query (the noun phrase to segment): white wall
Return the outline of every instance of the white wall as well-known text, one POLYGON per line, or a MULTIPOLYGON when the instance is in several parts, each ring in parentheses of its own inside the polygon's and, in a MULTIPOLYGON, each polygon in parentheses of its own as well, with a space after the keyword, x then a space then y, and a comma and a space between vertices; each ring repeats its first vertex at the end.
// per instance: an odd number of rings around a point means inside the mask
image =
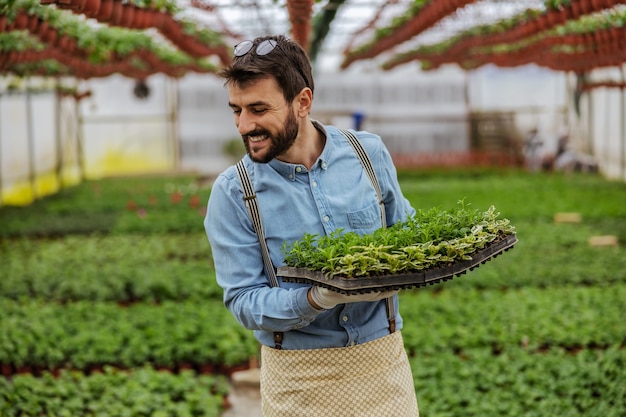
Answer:
MULTIPOLYGON (((39 94, 7 93, 6 78, 0 78, 0 204, 29 204, 33 198, 55 192, 61 185, 81 179, 79 149, 82 142, 85 157, 84 174, 88 179, 111 175, 182 170, 213 176, 234 162, 222 154, 225 143, 239 137, 222 80, 213 75, 194 74, 175 81, 159 75, 148 78, 151 95, 144 100, 133 96, 134 81, 118 76, 81 82, 78 91, 91 90, 93 95, 77 104, 71 99, 64 99, 58 104, 51 90, 39 94), (32 180, 31 165, 38 172, 36 180, 32 180), (61 155, 62 167, 57 166, 57 154, 61 155), (34 142, 31 162, 30 141, 34 142)), ((574 146, 584 152, 593 152, 603 173, 609 177, 626 179, 624 171, 624 93, 619 90, 598 89, 582 97, 580 119, 572 111, 572 77, 532 66, 504 69, 488 66, 466 73, 450 65, 436 72, 422 72, 411 64, 389 72, 321 72, 316 75, 316 87, 312 117, 343 127, 353 127, 352 113, 362 112, 365 116, 362 128, 380 134, 392 153, 452 152, 468 150, 468 113, 482 111, 515 111, 515 126, 522 133, 536 127, 544 141, 543 154, 554 154, 558 136, 568 130, 574 146)), ((619 71, 593 72, 596 79, 621 77, 619 71)))
POLYGON ((75 106, 66 99, 58 100, 49 86, 36 82, 22 83, 23 89, 9 91, 4 84, 0 84, 0 204, 25 205, 37 198, 57 192, 64 185, 78 182, 75 147, 75 137, 70 136, 76 131, 57 122, 57 110, 61 107, 66 108, 64 120, 70 125, 76 122, 75 106))
POLYGON ((537 129, 543 144, 540 151, 543 156, 552 155, 556 150, 558 136, 568 129, 570 124, 567 111, 567 82, 564 74, 531 65, 521 67, 505 69, 492 66, 486 66, 468 73, 468 88, 471 106, 474 111, 513 111, 515 115, 515 123, 523 137, 532 129, 537 129))
POLYGON ((133 92, 135 81, 118 75, 90 81, 84 86, 92 91, 92 96, 80 102, 80 121, 82 140, 85 158, 85 171, 88 178, 96 178, 104 176, 150 172, 169 171, 177 168, 178 158, 178 149, 176 128, 174 120, 176 112, 175 106, 174 81, 164 76, 156 75, 147 79, 150 94, 145 98, 137 98, 133 92))
MULTIPOLYGON (((608 178, 626 180, 626 90, 617 88, 596 88, 582 95, 580 110, 581 115, 577 139, 584 151, 592 154, 599 163, 600 170, 608 178)), ((626 64, 621 70, 617 68, 601 69, 594 71, 589 78, 590 82, 612 81, 617 82, 626 82, 626 64)), ((575 81, 573 76, 570 80, 572 86, 575 81)))

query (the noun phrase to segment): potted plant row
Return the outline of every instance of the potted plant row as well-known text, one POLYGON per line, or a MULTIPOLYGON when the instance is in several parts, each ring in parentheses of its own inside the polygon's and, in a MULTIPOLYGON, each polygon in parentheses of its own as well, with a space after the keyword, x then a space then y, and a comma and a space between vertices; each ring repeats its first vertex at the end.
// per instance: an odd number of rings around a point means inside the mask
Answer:
POLYGON ((8 376, 18 373, 30 373, 39 374, 46 370, 71 369, 92 372, 108 365, 128 369, 147 364, 174 372, 189 368, 204 372, 229 374, 236 370, 249 367, 249 359, 257 354, 258 344, 250 332, 237 325, 232 317, 219 301, 213 300, 202 302, 165 302, 159 305, 140 303, 125 307, 112 303, 77 302, 67 304, 17 301, 0 299, 3 338, 0 342, 0 367, 8 376))
MULTIPOLYGON (((624 34, 624 25, 626 21, 626 13, 616 10, 610 13, 584 16, 577 20, 568 21, 552 30, 533 34, 516 42, 474 47, 458 39, 473 38, 478 31, 488 34, 498 32, 487 27, 476 28, 461 34, 454 38, 432 45, 422 46, 416 49, 394 56, 383 64, 383 69, 390 69, 413 60, 420 60, 429 64, 424 69, 434 69, 445 63, 456 63, 463 62, 462 68, 475 68, 477 63, 487 63, 486 55, 498 55, 497 61, 500 66, 509 56, 510 62, 507 66, 519 65, 546 59, 542 54, 550 54, 552 46, 565 45, 585 45, 589 48, 595 48, 599 50, 600 55, 609 55, 613 54, 612 62, 619 62, 619 54, 614 55, 620 47, 624 34)), ((501 21, 497 26, 511 27, 510 23, 503 24, 501 21)), ((559 63, 559 68, 567 67, 567 62, 559 63)), ((588 66, 592 68, 596 65, 591 61, 588 66)), ((578 63, 573 67, 580 68, 578 63)), ((602 62, 608 61, 604 58, 602 62)), ((598 64, 603 66, 607 64, 598 64)))
POLYGON ((344 59, 340 67, 344 69, 357 60, 370 59, 389 49, 418 35, 458 9, 474 2, 476 0, 413 0, 413 2, 405 13, 393 19, 390 25, 376 30, 373 39, 363 45, 348 51, 344 51, 344 59))
POLYGON ((56 5, 61 8, 68 9, 77 14, 83 14, 88 17, 109 25, 141 30, 151 28, 157 29, 181 50, 195 57, 206 57, 210 55, 216 55, 225 64, 230 62, 229 48, 224 44, 220 34, 201 26, 193 20, 176 18, 175 16, 180 10, 179 6, 174 2, 167 0, 154 4, 150 1, 145 2, 139 0, 131 2, 119 0, 55 0, 56 5))
POLYGON ((88 375, 78 371, 63 371, 57 374, 45 373, 40 377, 29 375, 16 375, 10 380, 0 379, 0 398, 3 398, 0 408, 5 416, 47 415, 52 416, 124 415, 143 416, 193 416, 219 417, 228 405, 227 398, 229 390, 227 380, 224 376, 197 375, 192 372, 176 374, 164 373, 146 366, 129 371, 122 370, 112 367, 105 367, 101 372, 88 375))
MULTIPOLYGON (((59 10, 38 6, 31 1, 23 3, 20 9, 12 10, 9 17, 13 19, 3 33, 27 30, 47 47, 43 48, 39 47, 37 59, 56 59, 63 63, 72 63, 68 67, 81 78, 88 78, 94 76, 104 76, 119 72, 134 77, 145 77, 154 73, 161 72, 177 77, 184 75, 187 71, 202 72, 211 72, 216 68, 208 61, 193 59, 184 53, 157 43, 145 33, 120 28, 104 27, 94 30, 85 22, 59 10), (138 55, 128 60, 130 54, 138 55), (98 68, 93 64, 105 64, 98 68), (24 7, 27 3, 30 7, 24 7)), ((7 48, 8 51, 16 49, 19 43, 7 48)), ((32 62, 36 60, 32 54, 27 61, 32 62)), ((19 62, 19 58, 13 57, 12 62, 19 62)))
MULTIPOLYGON (((612 7, 625 1, 621 0, 605 0, 592 2, 588 1, 554 0, 546 3, 546 9, 528 9, 510 18, 500 20, 494 24, 476 26, 457 35, 441 43, 438 53, 452 56, 463 53, 474 47, 516 42, 520 40, 559 26, 568 21, 575 20, 583 16, 612 7)), ((395 55, 384 66, 388 69, 415 59, 412 52, 395 55)), ((379 29, 380 34, 376 37, 387 36, 386 32, 393 33, 393 28, 408 17, 396 18, 396 23, 387 28, 379 29)), ((368 50, 374 42, 360 47, 364 50, 368 50)), ((345 63, 351 62, 350 53, 347 53, 345 63)), ((388 49, 395 45, 389 45, 388 49)))

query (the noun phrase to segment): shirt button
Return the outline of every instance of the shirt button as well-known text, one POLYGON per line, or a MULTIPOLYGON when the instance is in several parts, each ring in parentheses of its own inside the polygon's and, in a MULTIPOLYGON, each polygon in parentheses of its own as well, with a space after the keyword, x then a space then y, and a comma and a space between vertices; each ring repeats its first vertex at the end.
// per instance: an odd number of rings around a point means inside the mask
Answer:
POLYGON ((301 172, 302 170, 302 168, 298 166, 297 168, 296 166, 296 172, 301 172))
POLYGON ((322 165, 321 165, 323 169, 326 169, 327 167, 327 163, 325 162, 323 162, 322 165))
POLYGON ((346 322, 349 320, 348 316, 343 316, 342 319, 345 323, 346 322))
POLYGON ((329 215, 328 217, 327 215, 323 217, 323 219, 326 223, 327 222, 330 220, 329 215))
POLYGON ((312 184, 313 187, 317 187, 317 185, 318 185, 316 181, 313 181, 312 184))

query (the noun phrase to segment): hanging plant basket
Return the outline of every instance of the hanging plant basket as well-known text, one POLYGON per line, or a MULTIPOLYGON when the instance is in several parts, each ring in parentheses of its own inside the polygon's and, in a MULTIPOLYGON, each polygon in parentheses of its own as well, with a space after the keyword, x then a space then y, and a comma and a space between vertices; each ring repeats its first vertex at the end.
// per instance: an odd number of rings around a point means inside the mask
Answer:
POLYGON ((120 24, 122 27, 131 28, 133 27, 136 14, 136 12, 134 6, 127 4, 123 4, 123 11, 121 20, 120 24))
POLYGON ((100 9, 99 7, 98 13, 94 16, 98 21, 102 22, 106 22, 110 21, 113 12, 114 0, 101 0, 100 9))
POLYGON ((24 30, 28 28, 29 21, 29 17, 26 13, 22 12, 19 12, 15 18, 12 26, 13 30, 24 30))
POLYGON ((113 4, 113 8, 111 16, 110 23, 114 25, 120 26, 122 21, 122 18, 124 10, 124 4, 119 1, 114 1, 113 4))
POLYGON ((83 0, 78 10, 80 11, 88 17, 93 17, 97 15, 99 10, 101 6, 101 0, 83 0))

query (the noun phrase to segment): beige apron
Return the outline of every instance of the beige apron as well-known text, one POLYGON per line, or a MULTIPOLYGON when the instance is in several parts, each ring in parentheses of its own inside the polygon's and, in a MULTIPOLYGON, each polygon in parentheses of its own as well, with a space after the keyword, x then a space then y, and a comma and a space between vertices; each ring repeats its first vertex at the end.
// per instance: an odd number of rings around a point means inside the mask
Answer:
POLYGON ((261 387, 263 417, 418 417, 419 415, 412 374, 402 339, 401 332, 397 331, 385 337, 364 344, 341 348, 302 350, 278 350, 263 345, 261 352, 261 387))

